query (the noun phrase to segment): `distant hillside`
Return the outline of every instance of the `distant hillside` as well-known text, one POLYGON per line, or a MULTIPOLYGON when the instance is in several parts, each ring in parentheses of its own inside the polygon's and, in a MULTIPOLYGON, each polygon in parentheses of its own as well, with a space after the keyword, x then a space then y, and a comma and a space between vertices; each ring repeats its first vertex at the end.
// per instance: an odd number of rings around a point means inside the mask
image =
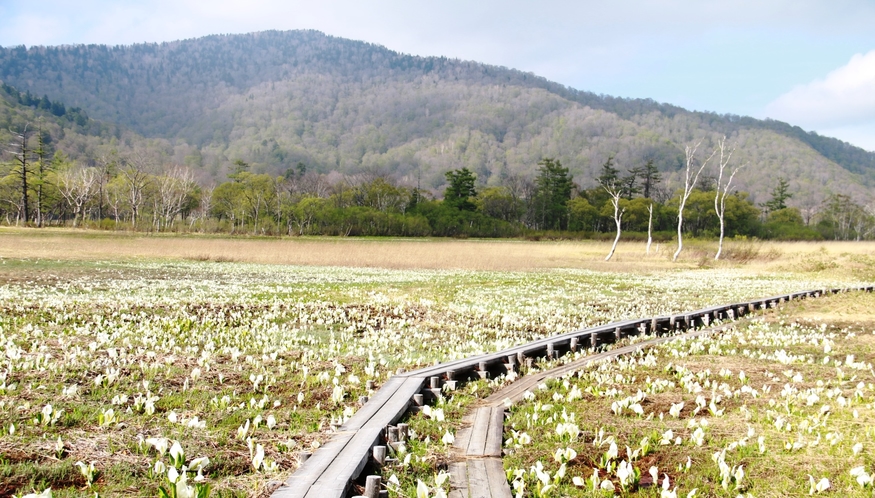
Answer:
POLYGON ((218 179, 227 174, 236 158, 252 163, 254 170, 279 174, 302 162, 313 171, 373 172, 438 190, 445 183, 444 171, 465 166, 476 172, 481 183, 498 184, 511 174, 530 175, 541 157, 556 157, 569 167, 579 184, 591 186, 598 167, 612 154, 622 168, 632 168, 652 158, 669 179, 682 163, 683 146, 704 137, 711 143, 724 134, 739 143, 736 160, 752 163, 741 174, 739 188, 751 191, 755 201, 765 200, 779 175, 790 180, 795 203, 818 203, 830 192, 843 192, 866 199, 875 180, 875 154, 780 122, 693 112, 651 100, 623 99, 574 90, 528 73, 466 61, 404 55, 376 45, 331 37, 315 31, 269 32, 240 35, 220 35, 168 43, 110 47, 104 45, 0 48, 0 79, 24 91, 82 109, 92 117, 127 128, 159 142, 164 158, 189 164, 218 179))
MULTIPOLYGON (((79 108, 66 106, 63 102, 34 97, 3 82, 0 86, 0 141, 4 146, 10 143, 12 133, 21 132, 23 125, 28 125, 30 130, 34 131, 41 125, 50 152, 60 149, 73 158, 85 160, 92 158, 97 152, 124 135, 133 138, 137 136, 130 133, 123 133, 120 126, 103 122, 89 118, 86 112, 79 108)), ((144 138, 138 137, 134 140, 143 143, 144 138)))

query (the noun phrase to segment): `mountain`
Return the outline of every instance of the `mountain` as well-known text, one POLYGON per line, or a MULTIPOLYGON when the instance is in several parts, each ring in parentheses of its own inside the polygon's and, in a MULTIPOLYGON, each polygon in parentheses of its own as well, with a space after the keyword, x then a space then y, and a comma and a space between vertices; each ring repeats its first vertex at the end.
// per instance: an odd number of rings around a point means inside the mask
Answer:
POLYGON ((703 148, 711 148, 723 134, 739 145, 733 161, 751 163, 739 173, 738 189, 751 191, 753 201, 764 202, 780 176, 789 180, 796 205, 816 205, 830 193, 841 192, 866 200, 875 181, 875 153, 777 121, 690 111, 645 99, 623 99, 574 90, 529 73, 472 62, 401 54, 376 45, 332 37, 315 31, 264 32, 239 35, 220 35, 166 43, 123 46, 88 45, 0 48, 0 80, 22 91, 83 110, 94 119, 116 126, 117 148, 147 146, 159 149, 162 160, 185 163, 201 171, 203 180, 224 178, 238 158, 251 164, 254 171, 281 174, 302 162, 309 170, 377 173, 438 191, 444 186, 446 170, 468 166, 483 184, 498 184, 511 175, 531 175, 542 157, 559 158, 583 187, 592 186, 602 163, 612 154, 621 168, 634 168, 652 158, 671 183, 683 162, 683 147, 704 138, 703 148))

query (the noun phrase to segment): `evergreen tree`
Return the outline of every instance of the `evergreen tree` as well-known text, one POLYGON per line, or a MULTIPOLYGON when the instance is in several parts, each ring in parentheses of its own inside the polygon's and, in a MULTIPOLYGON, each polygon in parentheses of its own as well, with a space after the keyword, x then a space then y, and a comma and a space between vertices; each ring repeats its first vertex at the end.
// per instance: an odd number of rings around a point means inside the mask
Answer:
POLYGON ((764 203, 764 207, 770 212, 778 211, 787 207, 786 202, 788 199, 792 198, 792 194, 789 191, 789 182, 784 178, 779 176, 778 183, 772 191, 770 200, 764 203))
POLYGON ((601 173, 597 179, 598 183, 606 187, 614 187, 619 181, 619 170, 613 165, 614 157, 612 154, 602 166, 601 173))
POLYGON ((21 205, 20 216, 23 216, 23 220, 26 224, 30 218, 30 205, 29 192, 31 188, 30 181, 31 169, 32 167, 30 159, 33 152, 29 146, 29 135, 28 124, 25 125, 20 133, 13 133, 12 153, 14 161, 14 166, 13 170, 19 181, 19 185, 21 198, 21 205))
POLYGON ((538 163, 540 167, 536 182, 536 195, 535 200, 536 218, 541 229, 566 230, 568 225, 568 211, 567 204, 570 199, 573 185, 568 168, 562 166, 560 161, 549 158, 545 158, 538 163))
POLYGON ((650 199, 654 189, 662 179, 661 174, 651 158, 642 168, 638 168, 635 170, 642 181, 642 196, 650 199))
POLYGON ((476 206, 472 200, 477 194, 475 187, 475 177, 473 173, 466 168, 456 170, 452 170, 446 173, 446 177, 449 184, 444 193, 444 204, 463 211, 476 211, 476 206))

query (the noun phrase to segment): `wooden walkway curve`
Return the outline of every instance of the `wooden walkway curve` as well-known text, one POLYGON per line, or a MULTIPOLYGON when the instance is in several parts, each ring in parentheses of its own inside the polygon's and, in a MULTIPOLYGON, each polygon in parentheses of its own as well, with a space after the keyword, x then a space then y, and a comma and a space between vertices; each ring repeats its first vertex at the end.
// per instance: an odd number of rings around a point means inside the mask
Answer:
MULTIPOLYGON (((470 412, 465 422, 469 429, 459 431, 455 445, 459 460, 451 466, 451 498, 510 498, 511 494, 501 460, 505 399, 517 400, 528 390, 549 377, 558 377, 578 369, 588 363, 631 352, 681 337, 670 334, 708 326, 716 320, 733 320, 759 309, 769 309, 788 301, 854 290, 872 292, 875 285, 851 289, 819 289, 712 307, 681 314, 623 321, 557 335, 510 348, 496 353, 479 355, 393 376, 377 392, 328 442, 307 459, 289 479, 272 494, 272 498, 347 498, 353 482, 360 478, 364 468, 376 466, 377 450, 393 438, 389 428, 405 414, 411 405, 421 404, 448 382, 456 383, 517 370, 517 366, 530 359, 559 356, 616 342, 625 337, 647 333, 658 336, 650 340, 604 352, 589 355, 553 369, 525 376, 485 399, 470 412)), ((378 498, 379 477, 369 478, 365 489, 370 498, 378 498)), ((715 332, 714 328, 687 333, 685 337, 715 332)))

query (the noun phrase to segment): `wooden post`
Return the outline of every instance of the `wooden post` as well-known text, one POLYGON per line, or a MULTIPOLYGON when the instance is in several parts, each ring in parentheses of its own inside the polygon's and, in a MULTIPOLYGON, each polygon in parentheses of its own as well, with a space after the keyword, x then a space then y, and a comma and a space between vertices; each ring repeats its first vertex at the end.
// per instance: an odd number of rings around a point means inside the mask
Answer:
POLYGON ((619 342, 622 338, 622 332, 620 328, 618 326, 616 329, 615 327, 614 334, 615 342, 619 342))
POLYGON ((658 333, 658 321, 656 317, 653 317, 650 324, 650 328, 649 332, 653 335, 657 335, 658 333))
POLYGON ((300 464, 302 464, 308 460, 312 455, 312 453, 310 452, 303 451, 298 453, 298 460, 300 464))
POLYGON ((431 376, 429 380, 430 380, 430 388, 433 389, 439 389, 440 387, 440 377, 436 376, 431 376))
POLYGON ((548 343, 546 347, 546 354, 548 359, 554 359, 554 346, 552 343, 548 343))
POLYGON ((478 368, 478 372, 477 372, 481 379, 485 379, 488 378, 488 373, 487 366, 486 362, 479 362, 478 368))
POLYGON ((420 393, 418 393, 413 395, 413 401, 416 406, 423 406, 424 402, 424 395, 420 393))
POLYGON ((397 427, 398 429, 398 433, 399 441, 407 441, 409 433, 409 425, 405 423, 399 423, 397 427))
POLYGON ((576 337, 574 337, 570 339, 570 351, 572 354, 576 352, 577 352, 579 339, 576 337))
POLYGON ((387 452, 387 446, 379 445, 372 448, 373 457, 378 466, 382 467, 385 463, 387 452))
POLYGON ((591 348, 595 349, 597 347, 598 343, 597 334, 593 332, 590 335, 591 348))
POLYGON ((364 494, 365 498, 379 498, 379 494, 381 486, 381 476, 372 475, 366 477, 366 482, 364 494))

